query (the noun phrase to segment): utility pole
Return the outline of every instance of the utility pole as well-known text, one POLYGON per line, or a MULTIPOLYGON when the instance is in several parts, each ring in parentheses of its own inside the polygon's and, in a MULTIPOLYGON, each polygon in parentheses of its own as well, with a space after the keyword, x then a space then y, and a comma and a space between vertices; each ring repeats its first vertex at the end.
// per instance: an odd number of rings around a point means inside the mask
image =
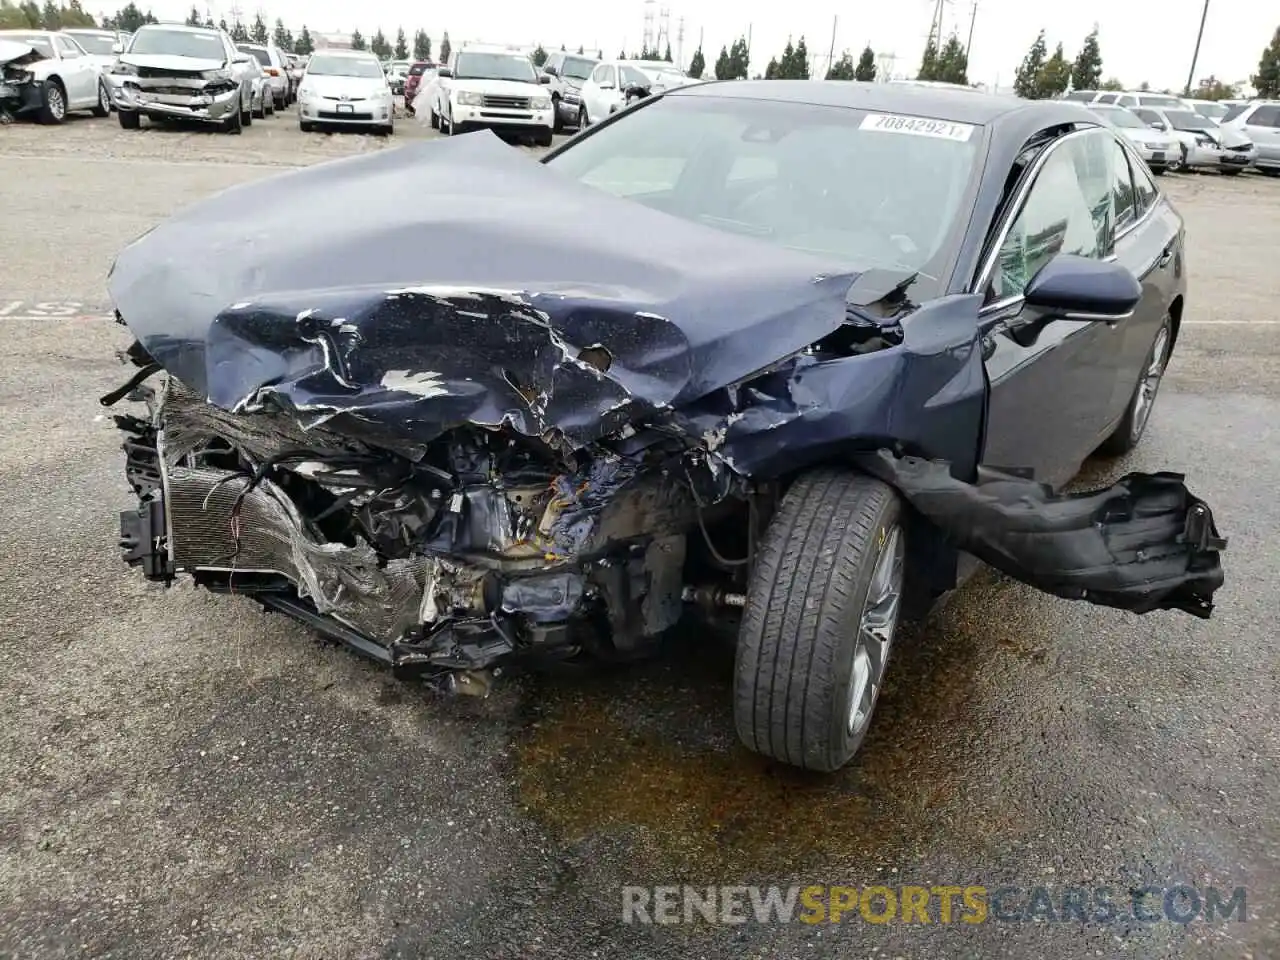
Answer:
POLYGON ((838 16, 833 16, 833 25, 828 60, 828 69, 827 73, 829 74, 834 64, 834 50, 836 38, 836 33, 838 21, 838 16))
POLYGON ((971 22, 965 49, 967 59, 969 58, 976 21, 976 17, 978 9, 978 0, 973 0, 971 8, 971 22))
POLYGON ((1193 81, 1195 72, 1209 6, 1209 0, 1204 0, 1202 14, 1190 68, 1184 92, 1184 96, 1190 96, 1193 81))
POLYGON ((747 36, 747 78, 750 78, 750 68, 752 39, 752 24, 749 22, 747 36))

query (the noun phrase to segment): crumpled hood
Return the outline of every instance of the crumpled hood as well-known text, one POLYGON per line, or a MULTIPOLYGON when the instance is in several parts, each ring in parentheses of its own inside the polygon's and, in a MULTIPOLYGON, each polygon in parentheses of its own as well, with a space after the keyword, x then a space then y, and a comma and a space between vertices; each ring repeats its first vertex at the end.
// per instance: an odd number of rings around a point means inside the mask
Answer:
POLYGON ((805 348, 842 325, 852 274, 842 264, 684 221, 576 182, 483 132, 335 161, 228 190, 174 216, 123 250, 112 267, 109 290, 121 317, 156 361, 225 410, 275 404, 314 424, 348 413, 364 430, 419 444, 462 422, 510 425, 533 436, 557 430, 576 446, 613 431, 637 416, 704 396, 805 348))
POLYGON ((8 40, 0 39, 0 66, 11 64, 17 66, 42 60, 44 56, 33 45, 8 40))
POLYGON ((1222 146, 1228 148, 1242 146, 1252 143, 1248 136, 1233 128, 1220 126, 1203 132, 1222 146))
POLYGON ((143 68, 180 72, 192 72, 214 70, 225 67, 225 62, 220 60, 161 54, 127 54, 120 54, 119 62, 143 68))

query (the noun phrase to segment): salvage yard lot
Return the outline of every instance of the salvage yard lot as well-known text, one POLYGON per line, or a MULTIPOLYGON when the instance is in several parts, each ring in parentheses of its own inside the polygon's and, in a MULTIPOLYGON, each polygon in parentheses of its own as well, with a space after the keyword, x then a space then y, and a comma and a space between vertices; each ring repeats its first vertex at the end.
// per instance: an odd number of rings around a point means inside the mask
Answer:
POLYGON ((0 327, 7 349, 0 375, 0 523, 0 682, 5 709, 0 756, 0 956, 231 957, 616 957, 1011 956, 1267 957, 1280 953, 1280 724, 1279 550, 1280 296, 1280 180, 1169 175, 1160 181, 1187 219, 1190 279, 1187 318, 1144 445, 1124 462, 1091 466, 1089 480, 1169 467, 1186 471, 1191 489, 1211 503, 1231 547, 1213 621, 1162 613, 1142 617, 1051 599, 993 575, 979 575, 901 640, 870 738, 847 771, 816 779, 765 763, 736 746, 729 708, 731 652, 679 635, 662 662, 601 677, 504 677, 488 700, 443 700, 332 647, 246 601, 146 586, 118 560, 116 514, 130 504, 114 427, 96 400, 129 375, 112 357, 129 339, 107 320, 106 271, 119 247, 184 204, 240 182, 429 135, 416 121, 400 120, 395 138, 302 134, 288 114, 231 137, 203 131, 122 131, 114 120, 0 127, 0 327), (768 925, 621 926, 623 884, 839 884, 1163 886, 1178 882, 1248 888, 1248 921, 1089 926, 1067 923, 768 925))

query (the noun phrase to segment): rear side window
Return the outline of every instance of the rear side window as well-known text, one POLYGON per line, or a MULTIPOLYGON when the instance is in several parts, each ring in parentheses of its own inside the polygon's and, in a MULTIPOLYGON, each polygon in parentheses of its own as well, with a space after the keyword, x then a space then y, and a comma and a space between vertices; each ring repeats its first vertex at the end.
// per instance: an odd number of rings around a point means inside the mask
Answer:
POLYGON ((1098 96, 1096 103, 1097 102, 1103 104, 1115 104, 1119 99, 1119 95, 1114 93, 1106 93, 1098 96))
POLYGON ((1155 183, 1145 164, 1131 160, 1130 164, 1135 198, 1135 217, 1141 219, 1156 204, 1159 194, 1155 183))
POLYGON ((1236 118, 1248 108, 1248 104, 1237 104, 1229 107, 1221 119, 1221 122, 1226 122, 1236 118))
POLYGON ((1128 156, 1120 144, 1113 141, 1114 160, 1113 164, 1112 195, 1116 232, 1122 231, 1137 219, 1138 211, 1132 174, 1128 156))
POLYGON ((1280 106, 1264 105, 1256 108, 1246 121, 1250 125, 1276 128, 1280 126, 1280 106))

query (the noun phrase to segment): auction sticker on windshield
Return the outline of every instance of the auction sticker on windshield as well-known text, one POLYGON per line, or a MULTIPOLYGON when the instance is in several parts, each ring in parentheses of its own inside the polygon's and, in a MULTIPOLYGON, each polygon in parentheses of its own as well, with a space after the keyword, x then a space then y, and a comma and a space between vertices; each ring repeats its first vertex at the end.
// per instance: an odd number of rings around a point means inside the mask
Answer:
POLYGON ((866 130, 872 130, 961 141, 968 141, 975 129, 974 125, 908 116, 876 114, 869 114, 863 120, 859 128, 866 130))

